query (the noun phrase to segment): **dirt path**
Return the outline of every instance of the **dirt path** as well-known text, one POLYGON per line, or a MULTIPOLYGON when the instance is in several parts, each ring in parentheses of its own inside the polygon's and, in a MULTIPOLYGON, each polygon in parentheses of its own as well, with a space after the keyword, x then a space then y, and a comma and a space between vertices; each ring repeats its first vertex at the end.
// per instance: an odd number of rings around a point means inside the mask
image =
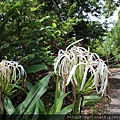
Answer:
POLYGON ((109 105, 107 104, 106 103, 105 110, 106 108, 105 113, 108 114, 115 114, 120 115, 120 68, 115 68, 110 70, 113 76, 110 78, 109 79, 110 84, 114 87, 110 90, 110 97, 112 98, 109 105))

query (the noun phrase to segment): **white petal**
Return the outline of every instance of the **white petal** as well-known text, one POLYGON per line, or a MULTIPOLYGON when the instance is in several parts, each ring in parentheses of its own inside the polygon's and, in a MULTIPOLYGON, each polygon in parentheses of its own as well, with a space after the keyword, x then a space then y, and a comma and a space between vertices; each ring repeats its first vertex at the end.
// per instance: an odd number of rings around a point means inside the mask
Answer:
POLYGON ((83 78, 82 81, 80 90, 82 90, 84 86, 86 79, 88 70, 88 66, 86 65, 83 78))
POLYGON ((61 55, 61 56, 57 58, 56 62, 54 64, 54 72, 56 75, 56 72, 58 64, 60 61, 64 56, 65 55, 61 55))
POLYGON ((78 40, 70 44, 66 49, 66 51, 73 45, 83 40, 84 39, 79 39, 81 40, 78 40))
POLYGON ((71 80, 74 73, 75 73, 77 66, 78 65, 74 65, 72 69, 69 74, 66 85, 64 86, 67 86, 71 80))
POLYGON ((75 76, 75 74, 73 74, 73 78, 75 85, 79 86, 78 85, 78 84, 77 80, 75 76))

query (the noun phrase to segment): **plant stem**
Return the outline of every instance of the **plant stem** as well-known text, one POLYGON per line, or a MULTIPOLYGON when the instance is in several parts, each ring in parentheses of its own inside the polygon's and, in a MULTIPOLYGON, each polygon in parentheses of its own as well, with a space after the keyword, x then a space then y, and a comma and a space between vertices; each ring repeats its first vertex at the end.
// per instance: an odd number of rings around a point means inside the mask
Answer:
MULTIPOLYGON (((3 100, 4 98, 3 99, 4 95, 3 97, 1 90, 0 92, 0 114, 3 114, 4 110, 3 100)), ((1 86, 0 85, 0 87, 1 87, 1 86)))
POLYGON ((57 74, 56 85, 55 94, 54 105, 55 105, 54 109, 54 113, 55 113, 57 104, 56 103, 56 102, 58 98, 58 82, 59 76, 57 74))
POLYGON ((84 98, 82 94, 81 95, 81 99, 80 103, 81 101, 80 106, 80 114, 81 114, 83 102, 84 98))
POLYGON ((74 107, 73 114, 81 114, 82 107, 83 99, 84 99, 82 94, 81 93, 77 93, 77 95, 76 102, 74 107))

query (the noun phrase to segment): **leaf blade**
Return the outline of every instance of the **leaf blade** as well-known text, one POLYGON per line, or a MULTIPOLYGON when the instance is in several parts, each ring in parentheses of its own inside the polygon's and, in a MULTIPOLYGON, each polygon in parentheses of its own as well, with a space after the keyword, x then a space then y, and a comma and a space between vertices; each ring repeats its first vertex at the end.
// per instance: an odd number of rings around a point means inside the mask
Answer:
POLYGON ((13 114, 20 114, 25 115, 30 112, 30 109, 28 108, 32 108, 40 98, 45 92, 47 90, 48 84, 50 77, 50 75, 48 75, 46 76, 39 81, 36 85, 32 87, 31 91, 28 93, 26 98, 15 110, 13 114))
POLYGON ((39 64, 37 65, 33 65, 25 67, 24 66, 26 73, 35 73, 42 70, 47 69, 47 67, 48 66, 39 64))

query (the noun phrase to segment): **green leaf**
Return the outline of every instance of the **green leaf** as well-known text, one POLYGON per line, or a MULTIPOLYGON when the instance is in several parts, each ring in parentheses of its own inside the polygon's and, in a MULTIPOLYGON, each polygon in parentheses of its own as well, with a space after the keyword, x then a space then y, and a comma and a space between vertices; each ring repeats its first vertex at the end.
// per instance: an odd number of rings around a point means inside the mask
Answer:
POLYGON ((25 44, 25 42, 28 42, 28 39, 24 39, 22 40, 16 40, 11 43, 13 45, 23 43, 25 44))
POLYGON ((92 95, 90 96, 85 96, 84 99, 101 99, 101 97, 97 95, 93 95, 95 96, 92 95))
POLYGON ((37 64, 39 65, 35 65, 24 67, 24 68, 27 73, 35 73, 42 70, 47 69, 47 66, 45 65, 41 65, 37 64))
POLYGON ((15 85, 15 87, 25 92, 26 93, 27 93, 23 87, 19 85, 15 85))
POLYGON ((81 106, 89 105, 87 106, 92 105, 93 105, 99 102, 99 100, 85 100, 84 102, 83 100, 83 105, 81 106))
POLYGON ((82 95, 83 94, 87 94, 91 92, 95 87, 89 87, 84 90, 80 91, 82 95))
POLYGON ((64 97, 65 97, 63 92, 61 90, 61 94, 62 94, 58 99, 56 103, 57 107, 56 105, 56 111, 54 112, 59 112, 61 110, 63 103, 64 97))
POLYGON ((57 27, 56 23, 52 23, 52 27, 55 27, 53 28, 57 27))
POLYGON ((93 73, 88 80, 86 84, 85 82, 84 90, 88 89, 87 88, 92 86, 94 82, 93 75, 93 73))
POLYGON ((54 103, 49 112, 49 114, 54 114, 60 112, 62 107, 64 98, 71 92, 64 94, 62 90, 58 99, 57 97, 56 104, 55 106, 55 103, 54 103))
POLYGON ((44 6, 44 2, 43 4, 39 4, 39 6, 37 7, 32 7, 30 8, 31 12, 33 12, 37 10, 40 6, 44 6))
POLYGON ((32 111, 33 112, 32 108, 36 105, 36 103, 40 98, 46 91, 48 86, 48 83, 50 78, 50 74, 46 76, 39 81, 36 85, 32 87, 31 91, 28 93, 26 98, 15 110, 13 114, 20 114, 24 116, 13 116, 18 118, 21 119, 27 114, 34 114, 30 112, 32 111))
POLYGON ((10 43, 7 43, 3 45, 0 47, 0 49, 4 49, 9 47, 10 45, 10 43))
POLYGON ((49 112, 47 113, 52 114, 59 112, 61 110, 63 103, 64 98, 70 93, 71 92, 69 92, 65 94, 60 88, 60 84, 58 75, 57 74, 56 85, 55 96, 54 103, 49 112))
POLYGON ((50 18, 50 16, 46 16, 41 19, 37 21, 40 22, 40 23, 49 18, 50 18))
POLYGON ((39 99, 37 103, 37 106, 39 110, 39 114, 47 114, 47 111, 41 99, 39 99))
POLYGON ((25 62, 29 62, 36 56, 33 54, 29 54, 21 59, 23 60, 21 61, 25 62))
MULTIPOLYGON (((1 46, 0 49, 4 49, 9 47, 11 45, 19 44, 23 42, 23 43, 29 40, 16 40, 10 43, 6 43, 1 46)), ((10 36, 8 34, 4 36, 10 36)), ((30 55, 32 54, 27 54, 30 55)))
POLYGON ((26 86, 29 91, 30 91, 33 86, 27 79, 26 81, 26 86))
POLYGON ((54 115, 50 117, 49 120, 64 120, 66 114, 70 113, 72 111, 73 105, 74 104, 71 104, 67 106, 60 111, 54 114, 52 114, 54 115))
POLYGON ((91 105, 97 103, 98 103, 101 98, 100 96, 96 95, 92 95, 88 96, 84 96, 83 106, 86 105, 91 105))
POLYGON ((67 106, 60 111, 55 114, 57 115, 61 114, 62 116, 62 114, 65 115, 70 112, 72 111, 73 105, 74 104, 71 104, 67 106))
POLYGON ((12 104, 11 99, 10 101, 9 97, 5 97, 4 103, 5 109, 7 113, 8 114, 12 114, 13 113, 15 109, 13 105, 12 104))
POLYGON ((36 7, 32 7, 30 8, 31 12, 36 11, 38 9, 36 7))

